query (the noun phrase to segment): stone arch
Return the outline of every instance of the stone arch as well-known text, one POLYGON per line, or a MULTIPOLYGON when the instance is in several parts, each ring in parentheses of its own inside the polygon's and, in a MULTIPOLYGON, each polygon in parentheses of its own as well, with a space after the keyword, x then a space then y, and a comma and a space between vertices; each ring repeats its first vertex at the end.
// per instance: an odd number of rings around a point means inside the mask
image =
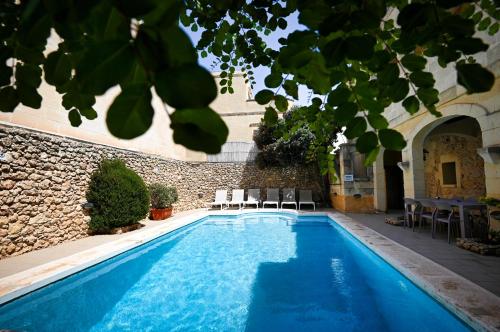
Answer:
POLYGON ((426 113, 412 131, 407 136, 407 146, 403 151, 403 161, 409 161, 409 167, 404 171, 405 197, 423 197, 425 194, 423 151, 424 142, 426 138, 434 129, 447 121, 456 117, 467 116, 475 119, 478 123, 481 130, 482 138, 484 143, 484 133, 493 128, 493 123, 486 120, 489 113, 487 109, 477 104, 455 104, 443 108, 439 110, 443 116, 438 118, 431 114, 426 113))

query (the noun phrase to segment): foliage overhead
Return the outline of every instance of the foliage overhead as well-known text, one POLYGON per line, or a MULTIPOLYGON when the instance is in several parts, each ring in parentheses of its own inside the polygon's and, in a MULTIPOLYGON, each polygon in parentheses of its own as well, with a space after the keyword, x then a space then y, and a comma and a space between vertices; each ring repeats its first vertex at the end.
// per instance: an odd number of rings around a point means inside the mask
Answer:
POLYGON ((148 186, 151 200, 151 207, 155 209, 171 208, 173 203, 174 203, 178 200, 178 196, 177 191, 175 187, 171 187, 160 183, 154 183, 148 186))
POLYGON ((20 104, 40 109, 42 97, 38 92, 42 77, 62 95, 62 103, 73 126, 81 125, 83 117, 90 120, 98 116, 93 108, 97 97, 116 85, 122 89, 110 107, 106 120, 109 130, 117 137, 129 139, 143 134, 151 125, 154 111, 151 106, 152 90, 167 104, 176 109, 170 116, 176 142, 194 150, 217 153, 227 137, 227 126, 209 106, 217 95, 217 87, 211 74, 198 64, 198 51, 203 58, 211 54, 218 59, 221 71, 221 93, 233 93, 232 80, 235 70, 242 70, 249 83, 254 84, 253 67, 268 66, 271 72, 265 79, 266 88, 255 95, 256 102, 267 105, 265 122, 278 121, 277 112, 288 109, 288 98, 298 99, 298 85, 305 85, 313 94, 323 96, 305 110, 303 121, 318 131, 331 132, 340 126, 346 126, 345 136, 358 139, 357 148, 373 157, 381 146, 390 149, 401 149, 406 145, 400 133, 388 129, 383 111, 393 103, 400 103, 411 115, 424 107, 437 116, 438 93, 433 75, 425 69, 429 59, 436 59, 441 67, 452 66, 457 70, 458 83, 470 93, 487 92, 495 82, 493 74, 474 60, 473 54, 486 51, 488 46, 474 33, 485 30, 491 35, 498 33, 500 12, 496 1, 426 0, 409 2, 405 0, 297 0, 283 1, 261 0, 156 0, 134 1, 101 0, 69 1, 39 0, 5 0, 0 3, 0 36, 0 111, 11 112, 20 104), (303 28, 279 39, 279 48, 265 43, 263 37, 286 29, 290 15, 296 15, 303 28), (52 29, 62 39, 54 50, 44 53, 52 29), (194 46, 180 25, 195 31, 202 29, 200 41, 194 46))
POLYGON ((282 119, 267 121, 263 120, 254 134, 253 139, 260 151, 257 156, 256 161, 259 167, 302 165, 314 162, 318 163, 321 170, 327 170, 333 166, 332 144, 339 130, 322 132, 323 127, 317 125, 313 122, 309 123, 305 119, 311 108, 302 106, 293 106, 291 109, 284 113, 282 119))
POLYGON ((141 177, 131 169, 127 168, 123 161, 116 159, 111 160, 105 159, 101 161, 97 170, 93 172, 86 195, 86 199, 94 205, 91 211, 91 219, 88 225, 93 233, 104 233, 108 232, 113 228, 126 226, 134 224, 145 218, 149 211, 150 199, 149 193, 146 185, 141 177))

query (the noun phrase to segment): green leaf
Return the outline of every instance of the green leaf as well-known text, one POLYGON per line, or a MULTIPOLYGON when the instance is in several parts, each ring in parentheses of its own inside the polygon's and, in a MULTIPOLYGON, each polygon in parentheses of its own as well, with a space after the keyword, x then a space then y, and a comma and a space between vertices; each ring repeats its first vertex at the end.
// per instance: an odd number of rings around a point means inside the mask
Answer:
POLYGON ((339 86, 328 95, 327 103, 332 106, 337 106, 342 104, 348 101, 352 93, 351 90, 344 86, 339 86))
POLYGON ((265 122, 267 126, 272 126, 276 123, 278 119, 278 115, 276 111, 273 107, 266 107, 266 110, 264 116, 264 122, 265 122))
POLYGON ((265 79, 264 82, 267 88, 275 88, 281 85, 282 79, 281 74, 277 73, 272 73, 265 77, 265 79))
POLYGON ((42 70, 38 65, 24 64, 16 66, 15 78, 16 80, 16 85, 21 84, 26 87, 30 87, 35 89, 39 87, 41 83, 41 78, 42 70))
POLYGON ((402 103, 402 104, 406 111, 411 115, 412 115, 418 112, 419 110, 420 104, 418 98, 417 98, 414 96, 408 96, 402 103))
POLYGON ((55 85, 61 85, 65 83, 70 79, 72 67, 69 57, 60 50, 58 50, 49 54, 44 64, 45 80, 48 84, 55 85))
POLYGON ((37 109, 41 108, 42 96, 38 93, 36 88, 31 86, 19 83, 17 83, 17 90, 19 97, 20 100, 23 105, 36 109, 37 109))
POLYGON ((378 138, 375 132, 371 131, 363 133, 357 140, 356 143, 356 149, 361 153, 368 153, 375 149, 378 145, 378 138))
POLYGON ((188 109, 180 109, 175 111, 171 116, 171 122, 170 127, 174 130, 173 137, 175 143, 181 144, 187 148, 192 150, 205 152, 211 154, 215 154, 221 152, 221 147, 226 141, 228 134, 228 128, 222 120, 220 116, 210 108, 206 108, 188 109))
POLYGON ((2 86, 9 85, 11 81, 11 76, 12 78, 13 71, 12 67, 7 66, 4 64, 0 64, 0 86, 2 86))
POLYGON ((384 129, 388 127, 388 122, 385 118, 385 117, 379 114, 375 113, 369 113, 367 116, 368 121, 373 128, 376 129, 384 129))
POLYGON ((415 86, 422 88, 429 88, 434 86, 435 81, 432 74, 429 72, 416 71, 412 73, 411 73, 409 77, 411 81, 415 84, 415 86))
POLYGON ((367 110, 371 113, 382 113, 384 110, 384 105, 379 101, 369 98, 361 98, 359 101, 362 107, 367 110))
POLYGON ((481 20, 477 26, 477 27, 479 31, 483 31, 487 29, 490 26, 491 22, 491 18, 488 16, 481 20))
POLYGON ((353 139, 360 136, 365 132, 367 128, 367 124, 365 119, 362 117, 355 117, 354 119, 350 121, 347 125, 347 129, 345 130, 344 135, 349 139, 353 139))
POLYGON ((358 107, 355 103, 351 102, 346 102, 339 106, 334 110, 334 120, 340 124, 345 124, 352 120, 356 115, 358 111, 358 107))
POLYGON ((322 54, 325 60, 325 64, 329 67, 333 67, 339 65, 344 59, 346 53, 344 40, 341 37, 336 39, 332 40, 325 45, 321 50, 321 54, 322 54))
POLYGON ((71 124, 71 126, 75 127, 79 127, 80 126, 82 122, 80 114, 77 109, 72 109, 68 114, 68 118, 71 124))
POLYGON ((397 19, 397 23, 401 26, 403 31, 412 31, 428 23, 430 17, 433 17, 434 13, 434 5, 429 3, 412 3, 407 5, 400 9, 400 12, 397 19))
POLYGON ((287 98, 281 95, 276 95, 274 98, 276 108, 281 112, 285 112, 288 108, 288 103, 287 98))
POLYGON ((135 18, 140 17, 152 11, 157 8, 160 2, 156 0, 142 0, 138 1, 134 0, 113 0, 112 2, 115 7, 117 7, 120 12, 129 17, 135 18))
POLYGON ((78 84, 74 81, 70 81, 67 90, 62 99, 62 105, 68 110, 74 107, 81 110, 82 109, 90 108, 96 103, 95 97, 91 94, 84 94, 79 91, 78 84))
MULTIPOLYGON (((179 20, 180 14, 183 10, 182 8, 183 4, 181 1, 175 0, 152 0, 158 3, 157 7, 147 14, 144 18, 144 22, 149 25, 154 25, 164 29, 174 26, 179 27, 179 20)), ((116 0, 121 1, 123 0, 116 0)))
POLYGON ((0 88, 0 111, 3 112, 13 112, 20 102, 18 92, 11 86, 6 86, 2 88, 0 88))
POLYGON ((377 147, 373 149, 367 154, 365 158, 364 165, 365 167, 369 167, 370 166, 375 162, 380 150, 380 146, 377 146, 377 147))
POLYGON ((425 57, 415 55, 416 54, 406 54, 401 60, 402 65, 411 71, 420 71, 424 69, 425 69, 426 61, 425 57))
POLYGON ((177 25, 173 25, 167 29, 162 29, 160 32, 161 45, 164 50, 165 62, 172 67, 177 67, 186 64, 196 64, 198 57, 196 50, 193 46, 191 40, 184 30, 177 25))
POLYGON ((377 74, 378 81, 382 84, 385 85, 390 85, 392 84, 398 79, 399 75, 399 69, 397 64, 389 63, 383 70, 377 74))
POLYGON ((93 120, 97 118, 97 112, 91 107, 87 108, 85 108, 79 109, 80 114, 82 115, 89 120, 93 120))
POLYGON ((378 133, 379 138, 381 143, 385 148, 389 150, 400 151, 406 146, 406 142, 402 134, 395 130, 391 129, 381 129, 378 133))
POLYGON ((216 83, 211 73, 202 67, 196 64, 187 64, 185 65, 158 73, 155 86, 157 92, 164 102, 177 109, 188 108, 202 108, 208 106, 217 96, 217 88, 216 83))
POLYGON ((417 90, 417 95, 418 97, 422 102, 425 106, 433 105, 440 101, 438 96, 439 94, 438 90, 431 88, 421 88, 417 90))
POLYGON ((468 37, 464 37, 462 38, 456 38, 452 40, 448 44, 450 48, 462 51, 465 54, 474 54, 480 52, 486 51, 488 49, 488 45, 484 43, 481 39, 468 37))
POLYGON ((488 30, 488 34, 491 36, 495 35, 499 30, 500 24, 497 22, 496 22, 490 26, 488 30))
POLYGON ((274 95, 274 93, 270 90, 265 89, 260 91, 255 95, 255 100, 258 104, 263 105, 267 104, 273 99, 274 95))
MULTIPOLYGON (((107 1, 100 1, 99 5, 93 10, 91 15, 89 15, 88 19, 85 23, 85 27, 89 34, 97 41, 102 42, 120 39, 121 40, 130 40, 130 19, 127 18, 107 1)), ((63 27, 67 27, 67 25, 63 25, 63 27)), ((81 38, 81 31, 79 36, 81 38)), ((79 3, 84 1, 78 1, 79 3)))
POLYGON ((286 93, 290 96, 296 99, 298 99, 298 87, 296 83, 294 81, 290 80, 286 80, 283 85, 283 87, 286 93))
POLYGON ((458 83, 466 88, 468 94, 475 93, 487 92, 492 88, 495 81, 495 76, 488 70, 478 64, 457 64, 456 68, 457 70, 458 83))
POLYGON ((404 99, 407 95, 409 91, 409 83, 407 79, 402 78, 398 78, 393 85, 392 84, 389 90, 389 95, 393 102, 398 102, 404 99))
POLYGON ((151 99, 152 97, 149 86, 145 84, 136 83, 124 87, 121 93, 115 98, 108 111, 106 118, 106 123, 109 131, 116 137, 126 139, 130 139, 135 138, 145 133, 150 127, 152 123, 154 114, 154 110, 151 105, 151 99))
POLYGON ((368 34, 363 36, 354 36, 348 37, 345 41, 346 56, 351 59, 358 60, 369 60, 373 55, 374 51, 374 47, 376 43, 376 39, 368 34))
POLYGON ((137 35, 134 41, 134 46, 139 58, 141 65, 145 70, 152 71, 156 71, 169 65, 168 60, 168 56, 165 56, 162 47, 158 33, 154 30, 144 25, 142 25, 137 33, 137 35))
POLYGON ((82 91, 96 95, 103 95, 109 88, 122 82, 132 70, 135 62, 135 57, 132 46, 128 41, 118 40, 110 41, 100 42, 93 45, 86 51, 81 61, 77 64, 76 71, 76 79, 80 82, 82 91))

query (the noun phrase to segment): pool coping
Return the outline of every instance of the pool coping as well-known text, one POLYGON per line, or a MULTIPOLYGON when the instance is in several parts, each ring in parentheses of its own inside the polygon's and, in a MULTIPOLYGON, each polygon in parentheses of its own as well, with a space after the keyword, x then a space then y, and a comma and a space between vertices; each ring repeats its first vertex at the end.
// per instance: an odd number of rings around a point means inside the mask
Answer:
POLYGON ((0 279, 0 305, 75 273, 188 225, 210 215, 239 215, 253 213, 283 212, 301 216, 326 216, 387 262, 473 328, 479 331, 500 331, 500 298, 487 290, 406 247, 384 236, 372 229, 341 213, 333 211, 324 211, 320 212, 270 209, 247 209, 249 210, 198 211, 156 227, 133 232, 121 238, 11 275, 0 279))

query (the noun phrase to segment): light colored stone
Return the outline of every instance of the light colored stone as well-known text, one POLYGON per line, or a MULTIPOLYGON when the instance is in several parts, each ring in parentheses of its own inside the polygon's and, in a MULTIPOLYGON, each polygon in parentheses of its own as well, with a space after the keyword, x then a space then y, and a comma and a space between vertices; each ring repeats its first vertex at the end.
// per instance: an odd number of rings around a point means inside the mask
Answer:
POLYGON ((16 182, 12 180, 3 180, 5 181, 1 181, 1 188, 7 190, 13 189, 16 183, 16 182))
POLYGON ((193 162, 174 160, 155 155, 136 152, 83 142, 13 127, 0 126, 0 134, 4 135, 0 142, 5 138, 18 144, 9 147, 14 158, 11 172, 4 174, 0 177, 0 216, 7 218, 5 224, 22 225, 21 230, 17 230, 18 226, 14 226, 16 236, 11 241, 16 249, 8 251, 5 243, 0 246, 0 258, 50 246, 74 239, 87 236, 89 218, 80 206, 86 201, 85 196, 91 175, 103 157, 116 157, 122 159, 144 179, 146 183, 158 182, 177 187, 180 200, 173 206, 176 212, 204 207, 206 203, 213 200, 215 191, 219 189, 227 189, 229 193, 236 188, 260 188, 265 199, 265 187, 295 187, 299 189, 312 189, 316 200, 320 200, 321 180, 315 167, 296 167, 259 170, 254 164, 193 162), (26 242, 23 238, 32 235, 39 239, 44 235, 44 241, 26 242))

